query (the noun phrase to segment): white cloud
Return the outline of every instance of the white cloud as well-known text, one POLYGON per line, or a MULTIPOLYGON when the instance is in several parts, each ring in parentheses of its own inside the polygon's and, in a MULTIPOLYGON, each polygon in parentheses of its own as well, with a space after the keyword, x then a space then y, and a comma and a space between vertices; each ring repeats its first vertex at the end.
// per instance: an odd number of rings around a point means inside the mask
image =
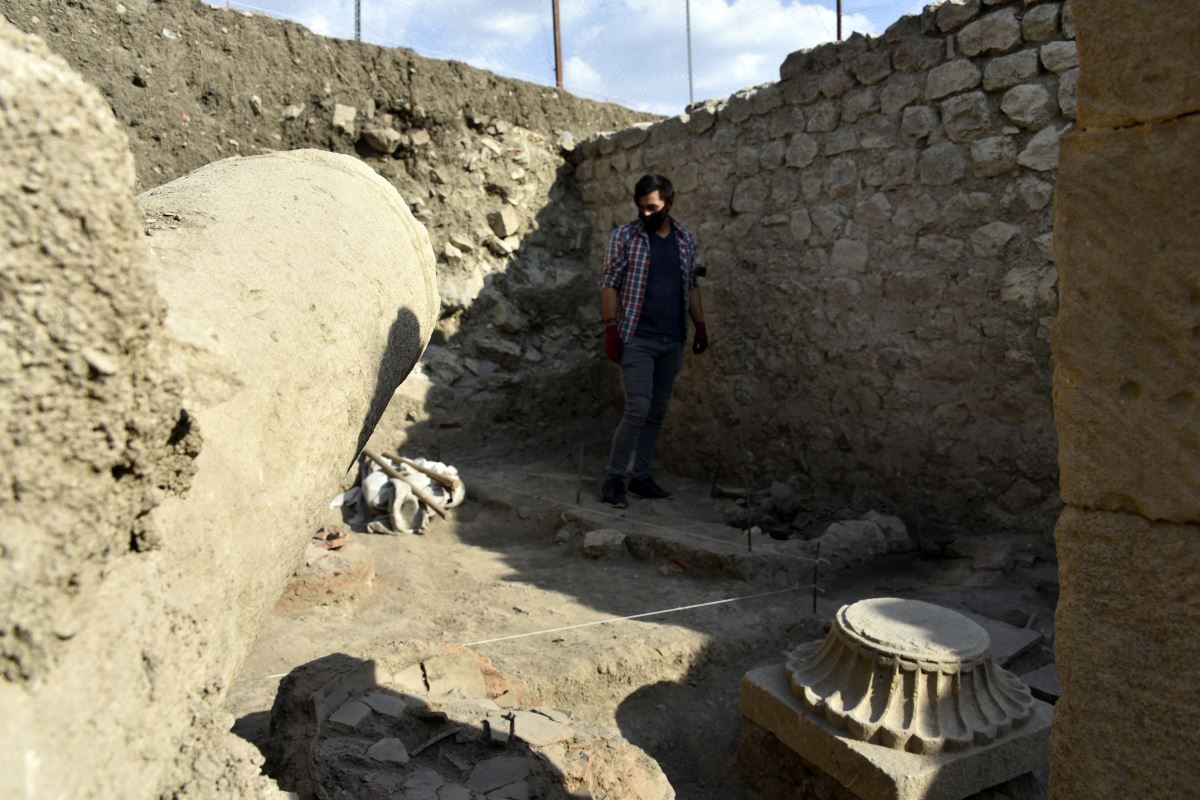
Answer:
POLYGON ((585 60, 577 55, 564 59, 564 86, 574 93, 599 93, 604 91, 604 81, 601 75, 585 60))

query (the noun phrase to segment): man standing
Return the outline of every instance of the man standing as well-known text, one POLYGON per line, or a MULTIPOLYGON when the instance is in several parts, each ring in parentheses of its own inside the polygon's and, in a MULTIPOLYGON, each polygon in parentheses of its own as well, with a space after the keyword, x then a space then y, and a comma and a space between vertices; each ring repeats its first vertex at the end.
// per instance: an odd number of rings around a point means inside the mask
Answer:
POLYGON ((619 508, 627 507, 625 479, 631 456, 634 462, 628 492, 650 500, 671 496, 651 478, 657 440, 669 405, 674 380, 682 364, 689 315, 695 326, 692 353, 702 354, 708 346, 696 264, 697 242, 692 233, 670 217, 675 192, 669 180, 661 175, 645 175, 635 184, 634 199, 639 218, 614 230, 599 283, 605 328, 605 355, 621 366, 625 400, 624 415, 615 433, 602 494, 603 502, 619 508))

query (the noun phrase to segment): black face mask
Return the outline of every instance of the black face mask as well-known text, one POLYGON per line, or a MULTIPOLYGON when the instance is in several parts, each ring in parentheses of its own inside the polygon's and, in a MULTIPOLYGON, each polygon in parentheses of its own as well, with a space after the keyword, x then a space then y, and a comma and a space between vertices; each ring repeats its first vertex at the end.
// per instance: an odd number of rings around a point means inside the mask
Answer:
POLYGON ((668 217, 669 209, 665 207, 652 214, 642 216, 641 220, 645 230, 649 233, 656 232, 663 224, 668 217))

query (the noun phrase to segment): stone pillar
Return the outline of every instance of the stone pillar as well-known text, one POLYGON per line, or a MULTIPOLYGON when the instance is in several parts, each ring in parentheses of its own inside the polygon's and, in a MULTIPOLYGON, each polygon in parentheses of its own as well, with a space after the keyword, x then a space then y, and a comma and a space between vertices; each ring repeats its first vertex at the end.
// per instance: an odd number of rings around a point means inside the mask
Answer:
POLYGON ((218 162, 145 195, 139 210, 127 141, 104 98, 39 42, 0 24, 0 358, 0 797, 266 797, 274 793, 254 749, 228 732, 233 721, 220 708, 225 691, 314 530, 313 521, 431 333, 438 305, 430 243, 394 189, 365 165, 350 157, 304 151, 218 162))
POLYGON ((1056 528, 1061 584, 1057 619, 1057 667, 1063 686, 1052 738, 1050 795, 1056 800, 1108 797, 1175 798, 1195 795, 1195 767, 1200 747, 1200 488, 1200 163, 1200 63, 1194 46, 1200 39, 1200 4, 1089 0, 1073 4, 1079 44, 1078 130, 1063 140, 1055 220, 1055 252, 1059 273, 1060 311, 1054 330, 1054 402, 1059 438, 1062 498, 1068 505, 1056 528))

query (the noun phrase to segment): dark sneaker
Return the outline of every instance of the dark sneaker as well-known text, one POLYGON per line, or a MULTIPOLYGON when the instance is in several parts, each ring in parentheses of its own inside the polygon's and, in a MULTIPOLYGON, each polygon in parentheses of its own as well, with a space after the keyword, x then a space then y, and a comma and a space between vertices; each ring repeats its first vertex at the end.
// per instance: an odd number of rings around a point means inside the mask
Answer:
POLYGON ((608 476, 605 481, 602 490, 602 501, 606 504, 618 508, 625 508, 628 506, 623 478, 613 476, 608 476))
POLYGON ((639 497, 646 499, 663 499, 671 497, 671 493, 661 487, 651 478, 647 476, 643 478, 634 478, 630 480, 628 488, 629 492, 639 497))

